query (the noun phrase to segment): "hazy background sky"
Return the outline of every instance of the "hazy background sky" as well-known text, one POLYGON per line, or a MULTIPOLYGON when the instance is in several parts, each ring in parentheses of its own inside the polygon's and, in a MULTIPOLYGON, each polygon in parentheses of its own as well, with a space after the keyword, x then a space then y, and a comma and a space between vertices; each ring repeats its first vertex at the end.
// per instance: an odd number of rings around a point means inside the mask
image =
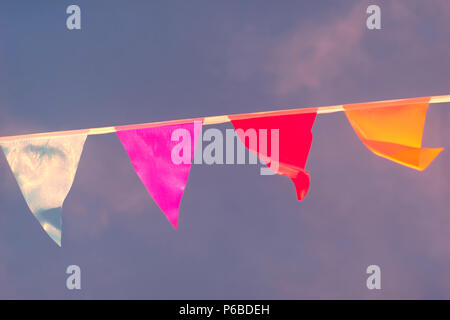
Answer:
MULTIPOLYGON (((29 211, 4 156, 0 154, 0 298, 86 298, 191 299, 412 298, 450 298, 450 128, 450 104, 430 105, 425 131, 424 146, 446 148, 425 172, 417 172, 371 154, 357 138, 343 113, 319 115, 313 130, 314 138, 307 167, 312 179, 310 190, 304 201, 298 203, 291 180, 281 176, 260 176, 258 166, 193 165, 181 205, 179 227, 176 232, 145 190, 115 134, 88 137, 71 192, 64 203, 62 249, 56 246, 29 211), (65 286, 67 265, 78 264, 82 271, 82 291, 68 291, 65 286), (381 266, 381 290, 367 290, 365 269, 372 263, 381 266)), ((6 0, 0 2, 0 135, 7 135, 175 119, 190 117, 434 95, 450 94, 450 4, 449 0, 411 1, 122 1, 43 1, 6 0), (78 3, 82 12, 82 31, 66 30, 66 7, 78 3), (382 11, 382 30, 371 31, 366 28, 367 5, 379 4, 382 11)))

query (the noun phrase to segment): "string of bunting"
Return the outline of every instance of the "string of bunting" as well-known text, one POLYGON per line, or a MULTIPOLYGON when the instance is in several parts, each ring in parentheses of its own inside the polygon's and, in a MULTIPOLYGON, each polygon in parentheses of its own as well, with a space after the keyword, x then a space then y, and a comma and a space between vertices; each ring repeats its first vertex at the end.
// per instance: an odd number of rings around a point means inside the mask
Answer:
POLYGON ((289 177, 294 184, 298 200, 303 200, 309 188, 310 176, 305 168, 313 137, 311 131, 318 114, 344 112, 350 124, 359 138, 370 151, 377 155, 418 171, 424 171, 444 148, 422 148, 422 139, 427 111, 430 104, 450 102, 450 95, 402 99, 320 107, 281 110, 241 114, 215 116, 137 124, 0 137, 0 145, 28 206, 45 231, 55 243, 61 246, 62 221, 61 215, 63 203, 71 188, 87 136, 94 135, 116 133, 126 151, 137 174, 149 193, 175 229, 177 228, 180 203, 187 183, 195 148, 203 126, 231 122, 239 138, 245 146, 265 163, 275 173, 289 177), (277 129, 279 133, 278 142, 279 151, 276 158, 269 153, 270 147, 262 148, 247 139, 245 133, 248 129, 261 130, 277 129), (189 133, 182 139, 188 139, 190 147, 182 152, 187 161, 173 162, 172 154, 180 143, 172 138, 177 129, 189 133))

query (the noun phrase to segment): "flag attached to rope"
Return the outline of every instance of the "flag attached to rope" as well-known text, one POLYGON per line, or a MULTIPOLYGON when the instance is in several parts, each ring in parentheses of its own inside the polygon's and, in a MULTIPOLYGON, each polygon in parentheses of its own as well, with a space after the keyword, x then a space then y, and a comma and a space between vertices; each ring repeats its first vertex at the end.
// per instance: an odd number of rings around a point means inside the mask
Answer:
POLYGON ((201 131, 202 122, 197 121, 189 123, 139 129, 123 130, 117 129, 117 134, 129 156, 132 164, 137 174, 148 191, 175 229, 177 228, 180 203, 188 179, 197 140, 201 131))
POLYGON ((66 136, 17 140, 0 143, 11 170, 15 177, 27 204, 33 214, 50 237, 61 247, 61 240, 62 219, 61 214, 63 203, 72 185, 86 138, 86 133, 66 136))
POLYGON ((422 148, 422 139, 425 121, 430 98, 414 98, 400 101, 393 101, 365 103, 344 106, 345 113, 355 132, 368 149, 377 155, 393 161, 402 165, 421 171, 427 168, 430 164, 444 148, 422 148))
POLYGON ((288 176, 294 184, 298 200, 303 200, 310 186, 310 176, 305 168, 313 137, 311 131, 317 115, 338 112, 344 112, 355 133, 369 150, 379 156, 420 171, 425 170, 444 148, 422 148, 422 140, 427 111, 429 104, 450 102, 450 95, 319 107, 184 119, 131 125, 116 126, 0 137, 0 146, 30 210, 50 237, 61 247, 62 206, 72 186, 87 135, 116 133, 127 153, 138 176, 154 200, 173 227, 177 228, 181 201, 189 175, 198 139, 203 126, 231 122, 240 141, 238 156, 238 163, 245 163, 245 146, 249 151, 249 163, 256 163, 258 157, 268 168, 261 168, 261 174, 278 174, 288 176))
MULTIPOLYGON (((311 131, 316 117, 316 112, 310 112, 308 113, 281 115, 259 116, 259 117, 243 119, 238 116, 229 116, 238 136, 244 145, 266 163, 269 168, 275 173, 288 176, 294 183, 298 200, 302 200, 305 196, 309 188, 310 182, 310 174, 305 170, 305 166, 312 142, 312 135, 311 131), (260 143, 256 145, 251 143, 249 139, 245 139, 247 130, 253 129, 260 133, 267 129, 267 134, 278 134, 278 140, 271 137, 267 139, 267 147, 262 148, 260 143), (272 151, 278 150, 277 155, 272 151), (273 144, 277 143, 278 147, 273 144)), ((263 140, 260 135, 260 142, 263 140)))

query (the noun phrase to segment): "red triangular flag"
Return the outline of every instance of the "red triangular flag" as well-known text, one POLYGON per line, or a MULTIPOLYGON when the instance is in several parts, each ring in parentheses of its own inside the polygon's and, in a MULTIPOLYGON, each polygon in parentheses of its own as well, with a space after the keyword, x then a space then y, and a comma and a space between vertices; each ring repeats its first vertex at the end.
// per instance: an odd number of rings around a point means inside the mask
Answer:
POLYGON ((310 178, 309 173, 305 171, 305 167, 312 141, 312 135, 311 130, 316 117, 317 112, 309 112, 309 113, 281 115, 259 116, 252 118, 246 119, 239 116, 229 116, 237 134, 246 147, 267 163, 268 167, 275 173, 288 176, 293 182, 295 186, 298 200, 302 200, 305 196, 309 188, 310 182, 310 178), (267 129, 267 148, 262 149, 260 143, 257 151, 254 145, 251 145, 248 139, 245 139, 245 132, 249 129, 255 129, 258 133, 262 129, 267 129), (278 129, 279 141, 278 149, 279 151, 278 159, 276 159, 273 151, 276 146, 272 146, 272 139, 271 134, 274 134, 273 129, 278 129))

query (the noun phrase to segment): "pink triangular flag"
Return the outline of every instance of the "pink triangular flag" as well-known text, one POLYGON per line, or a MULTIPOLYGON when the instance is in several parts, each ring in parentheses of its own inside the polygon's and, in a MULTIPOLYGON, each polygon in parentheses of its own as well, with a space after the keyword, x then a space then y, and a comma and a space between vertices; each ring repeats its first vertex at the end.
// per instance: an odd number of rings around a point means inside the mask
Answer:
POLYGON ((129 156, 132 164, 137 174, 154 200, 174 227, 177 228, 180 202, 187 182, 192 162, 196 144, 201 131, 202 121, 190 122, 192 123, 179 124, 156 127, 122 130, 116 128, 118 136, 129 156))

